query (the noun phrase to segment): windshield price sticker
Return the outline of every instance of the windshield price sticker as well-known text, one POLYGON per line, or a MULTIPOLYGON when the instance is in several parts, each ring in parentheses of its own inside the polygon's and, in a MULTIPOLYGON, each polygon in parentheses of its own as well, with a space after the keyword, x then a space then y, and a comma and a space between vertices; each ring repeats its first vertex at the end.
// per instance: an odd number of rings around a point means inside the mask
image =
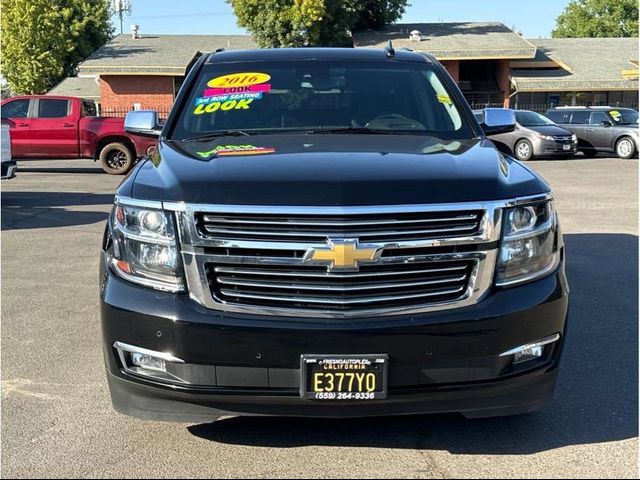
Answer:
POLYGON ((226 111, 233 110, 244 110, 249 109, 249 105, 254 101, 251 99, 245 99, 241 100, 230 100, 223 102, 214 102, 207 104, 198 104, 192 114, 199 115, 205 113, 212 113, 218 110, 226 111))
POLYGON ((196 109, 192 112, 196 115, 204 113, 212 113, 218 110, 240 110, 249 109, 250 104, 254 101, 262 99, 262 94, 271 91, 271 85, 267 83, 271 78, 269 74, 250 72, 248 73, 237 73, 214 78, 207 82, 207 89, 204 90, 202 97, 196 98, 195 103, 196 109))
POLYGON ((267 83, 271 78, 270 75, 263 73, 236 73, 215 78, 209 81, 206 85, 212 88, 222 88, 245 87, 267 83))

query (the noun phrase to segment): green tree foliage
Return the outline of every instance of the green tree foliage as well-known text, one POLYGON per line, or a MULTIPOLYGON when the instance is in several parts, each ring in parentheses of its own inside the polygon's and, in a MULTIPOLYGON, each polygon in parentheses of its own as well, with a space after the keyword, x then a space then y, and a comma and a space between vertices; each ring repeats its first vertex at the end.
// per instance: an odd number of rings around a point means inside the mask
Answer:
POLYGON ((638 37, 638 0, 572 0, 561 15, 556 19, 556 27, 552 33, 553 38, 574 37, 638 37))
POLYGON ((370 28, 378 29, 399 19, 405 11, 408 0, 226 0, 232 5, 239 25, 250 31, 260 46, 266 47, 313 46, 342 46, 350 44, 350 31, 370 28))
POLYGON ((43 93, 65 77, 73 74, 78 64, 109 39, 112 33, 110 22, 110 0, 2 0, 1 37, 1 70, 14 94, 30 94, 43 93))

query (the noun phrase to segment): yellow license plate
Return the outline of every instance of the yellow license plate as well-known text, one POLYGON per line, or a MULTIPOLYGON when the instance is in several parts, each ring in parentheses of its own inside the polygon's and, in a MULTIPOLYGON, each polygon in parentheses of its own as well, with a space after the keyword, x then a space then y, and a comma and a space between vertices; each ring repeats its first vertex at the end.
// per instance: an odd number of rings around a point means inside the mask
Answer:
POLYGON ((306 399, 315 400, 361 401, 383 399, 387 397, 387 374, 388 356, 384 354, 377 355, 303 355, 301 361, 301 396, 306 399))

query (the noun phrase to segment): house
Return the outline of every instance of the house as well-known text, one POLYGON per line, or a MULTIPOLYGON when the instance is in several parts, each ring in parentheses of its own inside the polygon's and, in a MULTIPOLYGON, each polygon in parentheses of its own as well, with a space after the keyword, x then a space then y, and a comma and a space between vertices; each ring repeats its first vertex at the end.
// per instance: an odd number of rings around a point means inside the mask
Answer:
POLYGON ((219 48, 232 49, 249 49, 258 47, 249 35, 135 35, 119 35, 92 54, 88 59, 81 63, 78 69, 78 77, 99 78, 100 102, 102 115, 123 115, 133 108, 158 110, 162 116, 167 114, 182 83, 187 70, 201 52, 214 51, 219 48))
POLYGON ((536 57, 531 60, 511 61, 512 81, 516 105, 605 105, 638 107, 638 38, 560 38, 530 40, 536 47, 536 57))
POLYGON ((510 95, 510 61, 522 59, 534 59, 536 52, 536 47, 500 22, 458 22, 447 23, 395 24, 378 31, 371 30, 354 34, 354 43, 355 47, 382 48, 391 40, 396 48, 405 48, 434 55, 443 65, 457 83, 470 104, 495 104, 508 106, 510 95))
MULTIPOLYGON (((394 24, 377 31, 356 32, 353 36, 354 46, 360 48, 384 48, 390 39, 396 48, 409 48, 415 51, 431 53, 443 64, 473 107, 494 106, 512 106, 543 111, 551 105, 571 105, 608 104, 634 107, 638 106, 638 39, 624 38, 526 39, 500 22, 458 22, 445 23, 394 24)), ((89 96, 80 92, 98 89, 103 115, 123 115, 131 109, 156 109, 163 117, 168 113, 187 71, 200 54, 222 48, 229 50, 259 48, 250 35, 169 35, 139 34, 119 35, 98 50, 78 67, 78 77, 65 80, 50 92, 76 91, 78 96, 89 96)))

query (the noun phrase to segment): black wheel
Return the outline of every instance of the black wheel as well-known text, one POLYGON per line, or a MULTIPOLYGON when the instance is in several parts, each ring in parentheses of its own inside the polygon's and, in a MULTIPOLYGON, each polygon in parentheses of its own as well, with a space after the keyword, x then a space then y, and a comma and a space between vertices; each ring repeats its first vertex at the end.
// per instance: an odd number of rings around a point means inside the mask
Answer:
POLYGON ((99 159, 103 170, 107 173, 113 175, 124 175, 133 167, 134 161, 134 156, 130 149, 124 144, 115 142, 106 145, 100 152, 99 159))
POLYGON ((533 157, 533 148, 531 143, 527 139, 522 139, 517 142, 515 146, 514 151, 515 155, 518 160, 525 161, 531 160, 533 157))
POLYGON ((634 156, 636 152, 636 147, 634 141, 629 137, 621 137, 616 143, 615 150, 618 157, 622 159, 628 159, 634 156))

